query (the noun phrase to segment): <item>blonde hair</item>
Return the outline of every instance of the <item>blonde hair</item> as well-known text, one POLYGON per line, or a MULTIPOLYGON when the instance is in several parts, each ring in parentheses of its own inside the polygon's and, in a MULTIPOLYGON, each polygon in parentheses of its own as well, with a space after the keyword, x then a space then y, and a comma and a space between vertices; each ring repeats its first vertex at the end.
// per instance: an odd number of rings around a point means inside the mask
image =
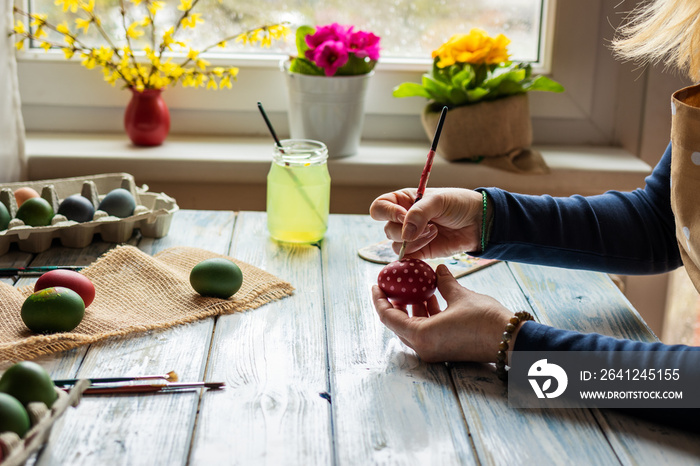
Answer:
POLYGON ((633 10, 618 29, 612 43, 612 47, 618 57, 644 65, 663 62, 667 67, 674 67, 686 73, 695 81, 700 80, 700 0, 651 0, 640 5, 633 10))

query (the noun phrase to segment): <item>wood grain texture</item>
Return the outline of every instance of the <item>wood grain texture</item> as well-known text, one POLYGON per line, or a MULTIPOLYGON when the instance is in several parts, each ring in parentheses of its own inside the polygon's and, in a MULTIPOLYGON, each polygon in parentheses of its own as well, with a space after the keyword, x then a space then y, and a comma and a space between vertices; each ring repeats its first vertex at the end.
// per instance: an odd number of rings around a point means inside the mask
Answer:
POLYGON ((558 328, 574 330, 586 333, 594 332, 620 338, 626 338, 644 341, 657 341, 656 337, 641 317, 607 275, 595 272, 513 263, 509 264, 525 295, 537 312, 541 322, 558 328))
MULTIPOLYGON (((28 266, 34 256, 29 253, 22 252, 17 250, 12 249, 7 253, 0 256, 0 268, 21 267, 28 266)), ((0 277, 0 281, 9 285, 13 285, 15 282, 17 277, 0 277)))
MULTIPOLYGON (((657 341, 656 337, 636 311, 607 275, 598 273, 558 268, 509 263, 512 270, 526 297, 533 305, 541 322, 555 327, 575 330, 586 333, 593 332, 623 338, 644 341, 657 341)), ((623 464, 665 464, 670 465, 697 464, 700 453, 700 435, 675 430, 661 425, 637 419, 612 410, 592 410, 599 424, 623 464)))
MULTIPOLYGON (((571 458, 578 464, 613 464, 617 461, 616 453, 612 450, 590 411, 585 409, 522 410, 509 407, 507 386, 496 377, 493 365, 465 364, 453 365, 452 374, 479 457, 482 464, 546 464, 553 458, 571 458)), ((506 263, 500 263, 491 266, 483 272, 478 272, 458 279, 462 285, 477 292, 494 297, 509 309, 532 311, 539 318, 539 308, 532 309, 506 263)))
POLYGON ((239 215, 231 255, 238 259, 255 265, 291 283, 296 289, 294 295, 247 312, 219 317, 210 355, 207 379, 226 381, 226 391, 205 393, 202 399, 191 456, 191 464, 332 464, 332 445, 329 403, 319 395, 328 391, 325 334, 323 284, 320 249, 316 246, 293 246, 277 243, 269 239, 264 213, 243 212, 239 215))
MULTIPOLYGON (((346 416, 363 419, 370 425, 379 424, 392 435, 387 453, 400 462, 409 461, 421 447, 425 449, 422 457, 436 459, 445 464, 474 462, 470 449, 475 449, 480 464, 535 464, 549 458, 575 457, 587 464, 603 464, 616 461, 616 457, 588 410, 523 411, 510 408, 507 403, 507 388, 495 375, 492 366, 476 364, 451 365, 451 379, 444 371, 444 365, 423 363, 389 331, 384 328, 377 318, 368 295, 369 286, 374 283, 381 268, 350 257, 338 268, 337 262, 344 249, 353 250, 354 240, 370 241, 383 234, 379 223, 370 221, 365 217, 346 218, 343 231, 353 231, 353 240, 346 246, 342 244, 332 254, 334 266, 328 267, 328 273, 336 272, 334 283, 345 275, 353 286, 340 288, 335 294, 344 293, 328 303, 337 305, 339 311, 329 308, 330 349, 339 355, 330 359, 341 367, 333 367, 332 373, 338 383, 334 384, 334 414, 339 411, 337 390, 344 394, 349 392, 346 416), (381 369, 380 387, 389 387, 400 394, 371 406, 370 410, 357 412, 357 399, 376 399, 378 395, 363 387, 368 392, 359 392, 353 379, 361 380, 361 369, 371 374, 373 365, 381 369), (410 396, 411 390, 401 386, 397 372, 407 379, 430 381, 435 387, 420 396, 410 396), (421 429, 419 435, 412 435, 410 422, 396 422, 406 416, 424 420, 420 423, 440 439, 435 439, 421 429), (386 424, 376 423, 377 413, 399 411, 386 416, 386 424), (388 357, 403 362, 403 366, 389 360, 389 369, 376 362, 388 357), (373 342, 372 332, 385 335, 385 341, 373 342), (424 437, 426 441, 414 445, 415 437, 424 437), (347 332, 347 328, 359 329, 357 334, 347 332), (454 401, 453 382, 459 402, 454 401), (363 269, 371 268, 371 273, 363 273, 363 269), (438 421, 436 426, 429 422, 434 419, 438 421), (396 438, 403 439, 404 443, 397 443, 396 438), (419 409, 424 409, 433 415, 428 415, 419 409), (346 371, 350 372, 347 377, 341 377, 346 371), (436 409, 435 403, 445 411, 436 409), (434 373, 417 375, 426 371, 434 373), (343 344, 349 348, 341 350, 343 344)), ((460 283, 475 291, 493 296, 512 309, 530 309, 529 304, 505 263, 489 266, 487 273, 476 272, 460 279, 460 283)), ((338 454, 343 458, 349 456, 360 463, 375 461, 352 455, 367 447, 356 443, 364 440, 357 429, 348 436, 359 438, 338 454)), ((338 426, 347 420, 335 415, 336 443, 340 449, 342 432, 338 426)))
MULTIPOLYGON (((52 433, 49 443, 37 460, 37 464, 55 464, 59 457, 62 464, 183 464, 189 452, 189 445, 196 418, 200 392, 195 390, 181 393, 163 393, 126 396, 117 395, 85 397, 78 408, 65 413, 62 427, 52 433)), ((183 381, 202 380, 209 349, 214 320, 208 319, 196 323, 120 338, 115 338, 90 346, 80 363, 78 373, 61 376, 79 377, 95 377, 112 375, 163 374, 174 369, 183 381)), ((235 217, 229 212, 216 213, 179 211, 175 214, 167 240, 148 241, 145 246, 150 254, 172 244, 202 247, 225 255, 229 251, 235 217), (190 225, 207 224, 211 228, 193 229, 190 225)))
POLYGON ((357 254, 358 249, 383 239, 382 226, 365 216, 349 215, 333 215, 330 220, 328 233, 323 243, 323 256, 333 416, 337 464, 473 464, 477 462, 448 371, 444 365, 424 363, 380 322, 372 303, 370 290, 383 266, 363 260, 357 254))
MULTIPOLYGON (((700 437, 635 420, 610 411, 572 409, 524 410, 508 408, 506 387, 496 377, 490 364, 426 364, 379 322, 369 292, 382 266, 361 260, 356 252, 358 248, 384 239, 382 225, 366 216, 332 215, 328 234, 320 246, 286 246, 269 240, 264 212, 177 211, 168 235, 160 239, 134 237, 129 241, 151 255, 169 246, 190 245, 226 254, 271 272, 297 287, 294 295, 250 311, 154 332, 114 339, 36 360, 57 378, 177 372, 183 381, 225 381, 225 390, 144 395, 85 397, 77 409, 69 409, 53 430, 48 445, 27 464, 51 465, 140 464, 488 464, 697 464, 700 453, 700 437)), ((606 275, 502 262, 460 279, 461 285, 495 297, 511 309, 531 309, 541 323, 654 342, 653 333, 606 275)), ((115 245, 97 242, 81 250, 57 247, 35 256, 15 251, 0 257, 0 266, 88 264, 115 245)), ((14 286, 31 285, 37 278, 21 278, 14 286)))

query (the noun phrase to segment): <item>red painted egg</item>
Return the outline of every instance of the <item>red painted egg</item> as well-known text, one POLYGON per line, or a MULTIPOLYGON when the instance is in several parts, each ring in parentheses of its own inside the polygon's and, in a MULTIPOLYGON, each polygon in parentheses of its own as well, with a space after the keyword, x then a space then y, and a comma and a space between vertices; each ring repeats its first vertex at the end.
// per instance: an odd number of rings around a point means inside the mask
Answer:
POLYGON ((95 297, 95 288, 92 282, 85 276, 75 271, 64 269, 57 269, 45 273, 41 275, 35 284, 35 292, 52 287, 63 287, 68 288, 75 292, 81 297, 84 302, 85 307, 88 307, 93 301, 95 297))
POLYGON ((437 277, 435 272, 432 267, 422 260, 412 259, 402 259, 404 260, 391 262, 383 268, 378 277, 378 285, 392 302, 403 305, 416 304, 422 303, 428 300, 435 292, 437 285, 437 277))

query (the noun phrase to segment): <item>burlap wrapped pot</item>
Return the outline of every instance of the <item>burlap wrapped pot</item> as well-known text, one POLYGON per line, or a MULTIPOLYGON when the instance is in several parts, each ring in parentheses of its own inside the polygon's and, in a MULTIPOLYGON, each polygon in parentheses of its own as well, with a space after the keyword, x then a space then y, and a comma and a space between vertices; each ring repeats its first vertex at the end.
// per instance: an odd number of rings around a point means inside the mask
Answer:
MULTIPOLYGON (((540 153, 531 149, 532 139, 532 129, 527 94, 518 94, 500 99, 452 108, 447 113, 437 149, 437 154, 449 161, 468 160, 505 170, 526 173, 548 173, 549 170, 540 153)), ((432 140, 438 121, 442 106, 430 104, 425 107, 421 117, 422 124, 428 137, 432 140)))

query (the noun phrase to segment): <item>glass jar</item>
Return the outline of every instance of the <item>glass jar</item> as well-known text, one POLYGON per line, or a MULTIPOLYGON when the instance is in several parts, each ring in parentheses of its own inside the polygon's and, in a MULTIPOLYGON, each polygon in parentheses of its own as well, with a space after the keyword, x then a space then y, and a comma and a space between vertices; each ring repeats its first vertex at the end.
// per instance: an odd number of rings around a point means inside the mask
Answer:
POLYGON ((281 141, 281 147, 274 145, 273 152, 273 160, 267 179, 267 223, 270 234, 276 240, 295 243, 313 243, 322 239, 327 229, 330 197, 330 177, 327 166, 328 150, 322 142, 305 139, 287 139, 281 141))

